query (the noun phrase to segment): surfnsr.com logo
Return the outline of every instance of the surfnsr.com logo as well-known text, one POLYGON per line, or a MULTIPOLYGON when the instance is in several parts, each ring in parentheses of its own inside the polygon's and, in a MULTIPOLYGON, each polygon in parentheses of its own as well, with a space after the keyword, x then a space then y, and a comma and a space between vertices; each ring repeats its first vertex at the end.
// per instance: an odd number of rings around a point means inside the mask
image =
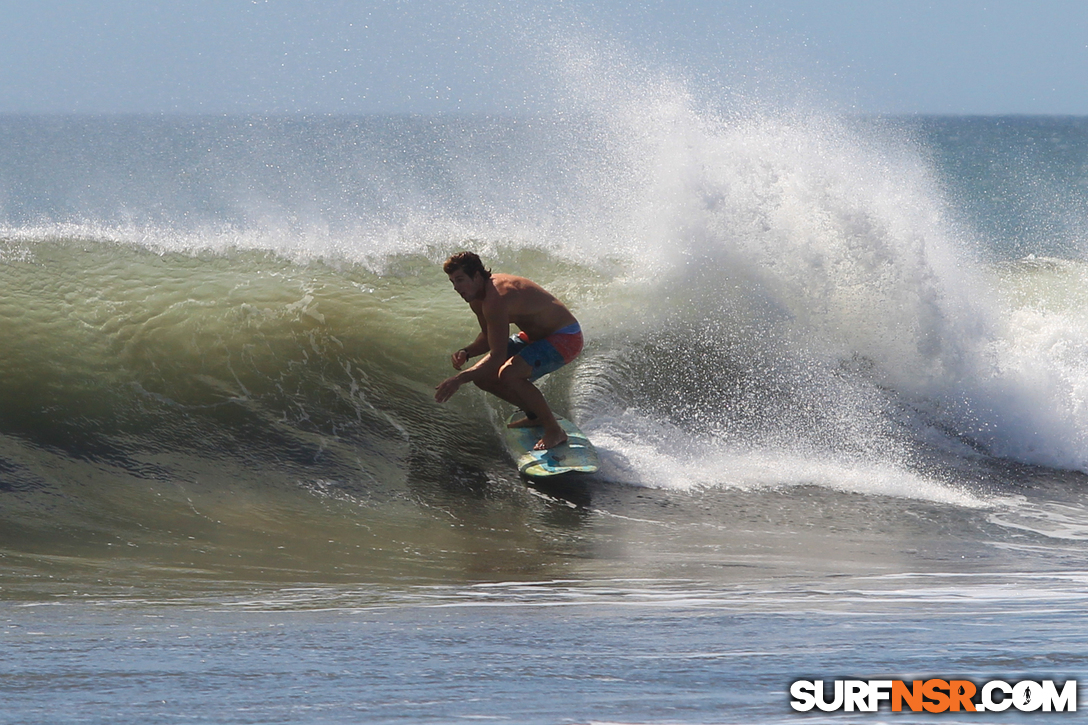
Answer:
POLYGON ((791 705, 794 710, 806 712, 816 708, 822 711, 876 712, 885 701, 893 713, 903 711, 939 713, 946 712, 1001 712, 1011 708, 1023 712, 1075 712, 1077 708, 1077 684, 1075 680, 1067 680, 1060 687, 1052 680, 1008 682, 994 679, 979 686, 968 680, 946 680, 933 678, 909 683, 899 680, 834 680, 832 694, 828 697, 822 680, 797 680, 790 686, 791 705))

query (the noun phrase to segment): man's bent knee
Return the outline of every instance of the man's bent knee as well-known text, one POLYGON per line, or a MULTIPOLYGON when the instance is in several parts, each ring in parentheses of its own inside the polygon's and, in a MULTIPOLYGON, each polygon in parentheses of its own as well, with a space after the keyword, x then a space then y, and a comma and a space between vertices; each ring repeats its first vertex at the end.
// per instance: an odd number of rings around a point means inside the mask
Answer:
POLYGON ((525 380, 532 374, 532 368, 522 358, 515 356, 506 361, 499 371, 498 375, 498 379, 502 384, 507 385, 518 381, 525 380))

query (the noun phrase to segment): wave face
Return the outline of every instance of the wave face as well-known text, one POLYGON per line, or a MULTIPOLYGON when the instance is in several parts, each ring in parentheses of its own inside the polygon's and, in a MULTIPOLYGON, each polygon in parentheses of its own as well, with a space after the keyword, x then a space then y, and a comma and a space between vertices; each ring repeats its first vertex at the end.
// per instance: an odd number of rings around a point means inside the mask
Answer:
POLYGON ((1059 211, 1010 223, 1009 205, 1088 151, 1083 122, 1026 119, 838 120, 815 114, 707 111, 675 84, 572 84, 585 90, 564 113, 520 118, 0 118, 0 308, 5 344, 0 351, 0 474, 9 538, 26 543, 68 529, 74 542, 130 538, 140 529, 172 533, 140 540, 164 550, 228 525, 223 560, 312 526, 368 530, 370 551, 389 551, 389 571, 402 569, 409 542, 445 536, 442 516, 422 509, 513 476, 500 444, 501 407, 476 391, 463 391, 446 407, 432 403, 433 386, 447 374, 448 354, 474 336, 473 320, 440 271, 441 259, 460 248, 477 249, 494 269, 531 276, 569 303, 588 333, 581 361, 542 383, 557 408, 578 420, 603 451, 603 481, 661 489, 757 489, 805 486, 971 507, 993 506, 992 469, 1022 464, 1088 472, 1088 322, 1083 314, 1086 268, 1075 245, 1085 200, 1064 188, 1059 233, 1045 234, 1059 211), (1005 156, 1027 143, 1018 175, 986 171, 987 139, 1005 156), (351 521, 317 512, 314 503, 374 507, 351 521))

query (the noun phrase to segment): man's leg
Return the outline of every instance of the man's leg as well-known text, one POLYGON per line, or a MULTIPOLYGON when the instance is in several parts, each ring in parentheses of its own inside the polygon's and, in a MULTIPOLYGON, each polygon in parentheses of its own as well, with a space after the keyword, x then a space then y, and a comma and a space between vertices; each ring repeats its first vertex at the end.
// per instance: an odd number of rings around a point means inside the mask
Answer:
POLYGON ((515 393, 509 386, 497 378, 483 379, 474 381, 474 384, 479 388, 525 411, 525 404, 515 393))
POLYGON ((508 359, 499 372, 498 381, 500 386, 507 395, 498 395, 536 417, 535 425, 544 427, 544 433, 534 448, 538 450, 548 449, 561 444, 569 437, 558 423, 543 395, 529 379, 534 369, 519 355, 508 359))

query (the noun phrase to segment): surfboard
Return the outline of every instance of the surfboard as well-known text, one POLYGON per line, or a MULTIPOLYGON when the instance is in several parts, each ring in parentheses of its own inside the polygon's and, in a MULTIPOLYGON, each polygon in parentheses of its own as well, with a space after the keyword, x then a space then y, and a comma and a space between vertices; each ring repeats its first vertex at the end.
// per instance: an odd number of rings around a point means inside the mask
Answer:
MULTIPOLYGON (((556 418, 568 436, 568 441, 556 447, 542 451, 534 451, 533 447, 542 435, 542 427, 506 428, 506 444, 516 462, 519 473, 534 479, 548 478, 571 473, 595 473, 599 467, 599 459, 596 451, 586 435, 573 422, 560 417, 556 418)), ((517 411, 506 420, 507 424, 524 415, 521 411, 517 411)))

